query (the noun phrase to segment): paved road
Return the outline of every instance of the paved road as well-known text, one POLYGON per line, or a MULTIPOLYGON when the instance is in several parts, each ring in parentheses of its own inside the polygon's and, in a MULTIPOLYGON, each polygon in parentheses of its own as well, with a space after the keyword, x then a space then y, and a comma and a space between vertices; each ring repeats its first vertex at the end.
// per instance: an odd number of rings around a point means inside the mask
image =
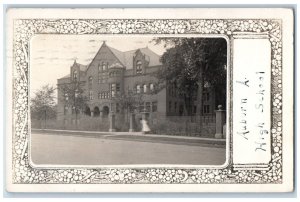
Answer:
POLYGON ((225 148, 209 147, 205 147, 182 142, 181 144, 174 144, 174 142, 169 142, 156 140, 148 141, 137 141, 127 136, 121 140, 114 138, 114 135, 104 134, 93 136, 75 135, 69 134, 67 135, 62 132, 56 134, 48 133, 32 132, 31 141, 31 159, 36 164, 48 164, 71 165, 109 165, 142 164, 177 164, 200 165, 222 165, 225 161, 225 148))

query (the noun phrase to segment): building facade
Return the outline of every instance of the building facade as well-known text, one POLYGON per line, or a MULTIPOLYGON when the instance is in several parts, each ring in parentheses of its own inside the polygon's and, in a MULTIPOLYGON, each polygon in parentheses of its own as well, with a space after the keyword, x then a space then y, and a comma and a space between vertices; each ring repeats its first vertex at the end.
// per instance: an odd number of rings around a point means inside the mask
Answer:
MULTIPOLYGON (((79 117, 83 118, 87 116, 104 118, 109 116, 110 113, 114 113, 117 117, 125 113, 135 113, 137 118, 141 118, 144 114, 147 119, 155 119, 156 117, 179 116, 183 115, 184 106, 182 98, 177 92, 175 86, 171 85, 166 85, 164 89, 157 90, 157 79, 155 74, 162 66, 159 55, 155 53, 147 47, 129 51, 123 52, 108 46, 105 42, 104 42, 89 65, 83 65, 76 62, 76 59, 70 69, 70 74, 57 80, 57 86, 65 85, 74 81, 81 82, 85 94, 88 99, 87 106, 79 112, 79 117), (124 108, 124 103, 121 102, 122 96, 127 99, 131 97, 136 97, 138 102, 134 101, 135 109, 124 108)), ((64 99, 68 96, 58 90, 58 119, 70 123, 74 118, 74 111, 71 106, 66 106, 64 99)), ((215 96, 213 90, 206 90, 203 94, 203 114, 209 114, 214 113, 215 105, 215 96)), ((193 110, 196 114, 196 104, 197 100, 195 100, 195 105, 193 110)))

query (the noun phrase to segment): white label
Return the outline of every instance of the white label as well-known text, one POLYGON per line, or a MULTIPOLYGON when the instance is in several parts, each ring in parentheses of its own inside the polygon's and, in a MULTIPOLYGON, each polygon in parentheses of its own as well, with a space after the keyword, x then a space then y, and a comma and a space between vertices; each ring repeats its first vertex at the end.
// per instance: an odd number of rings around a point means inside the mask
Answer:
POLYGON ((270 125, 270 109, 271 69, 271 47, 268 39, 234 39, 233 44, 233 164, 266 164, 271 160, 270 125))

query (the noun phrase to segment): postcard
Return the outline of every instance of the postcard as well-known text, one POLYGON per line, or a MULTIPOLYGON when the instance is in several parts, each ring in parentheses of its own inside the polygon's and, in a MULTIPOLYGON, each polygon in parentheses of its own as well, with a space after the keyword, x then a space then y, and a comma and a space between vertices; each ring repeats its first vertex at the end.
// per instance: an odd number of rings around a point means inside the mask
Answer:
POLYGON ((293 79, 293 48, 293 10, 276 8, 252 9, 248 8, 174 9, 160 8, 116 9, 38 9, 12 8, 7 10, 6 41, 6 87, 7 91, 6 140, 6 189, 11 192, 292 192, 294 184, 293 79))

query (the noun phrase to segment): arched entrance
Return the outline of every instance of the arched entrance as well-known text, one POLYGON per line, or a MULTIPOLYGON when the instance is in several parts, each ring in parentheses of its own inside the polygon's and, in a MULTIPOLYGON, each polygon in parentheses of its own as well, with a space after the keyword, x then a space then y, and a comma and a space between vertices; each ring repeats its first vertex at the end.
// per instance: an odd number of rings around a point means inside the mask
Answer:
POLYGON ((87 106, 85 109, 84 114, 88 116, 91 116, 91 112, 89 107, 87 106))
POLYGON ((98 106, 94 107, 94 117, 99 117, 100 115, 100 111, 98 107, 96 107, 98 106))
POLYGON ((109 111, 109 107, 108 106, 104 106, 102 110, 102 112, 103 116, 102 114, 103 118, 104 118, 108 117, 109 111))

